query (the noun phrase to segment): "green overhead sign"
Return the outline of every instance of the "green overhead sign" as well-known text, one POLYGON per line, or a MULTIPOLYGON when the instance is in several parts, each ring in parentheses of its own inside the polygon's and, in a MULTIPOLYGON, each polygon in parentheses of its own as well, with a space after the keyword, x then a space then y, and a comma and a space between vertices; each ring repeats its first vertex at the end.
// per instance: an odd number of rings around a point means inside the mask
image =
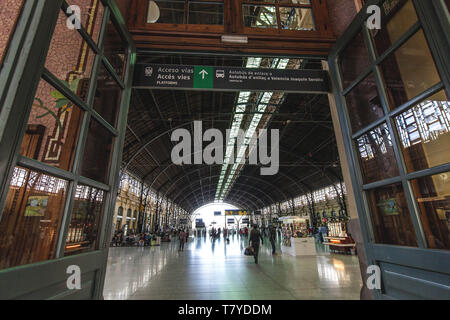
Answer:
POLYGON ((212 89, 214 86, 214 69, 213 67, 201 66, 195 66, 194 69, 194 88, 199 89, 212 89))
POLYGON ((160 89, 175 89, 184 90, 188 89, 201 90, 250 91, 276 91, 293 92, 316 93, 328 93, 330 89, 327 72, 323 70, 272 69, 264 69, 229 67, 171 65, 146 64, 138 64, 135 71, 134 88, 160 89))

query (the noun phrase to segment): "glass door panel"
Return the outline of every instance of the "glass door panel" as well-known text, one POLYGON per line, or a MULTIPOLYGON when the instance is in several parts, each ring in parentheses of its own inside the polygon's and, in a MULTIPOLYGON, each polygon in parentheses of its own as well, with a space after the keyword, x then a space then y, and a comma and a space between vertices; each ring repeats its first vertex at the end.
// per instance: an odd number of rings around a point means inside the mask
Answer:
MULTIPOLYGON (((439 32, 449 29, 437 17, 437 10, 445 10, 444 2, 409 0, 391 1, 378 1, 382 11, 382 30, 368 30, 363 18, 361 24, 353 23, 338 42, 329 61, 333 81, 338 90, 336 97, 346 152, 349 156, 349 162, 355 199, 361 224, 368 264, 378 264, 382 270, 382 280, 391 279, 384 282, 382 290, 374 291, 374 295, 379 298, 423 298, 432 297, 431 291, 441 292, 446 296, 450 295, 450 290, 444 290, 442 284, 450 282, 450 273, 447 267, 450 252, 449 223, 450 118, 448 80, 450 76, 446 59, 448 52, 445 40, 439 32), (407 282, 392 278, 392 274, 399 274, 407 282)), ((359 14, 364 15, 367 4, 359 14)))
POLYGON ((425 233, 427 242, 429 248, 450 250, 450 172, 446 172, 437 175, 416 179, 411 182, 418 204, 425 233))
POLYGON ((16 167, 9 187, 9 191, 0 224, 0 269, 4 269, 43 261, 55 258, 55 250, 60 229, 67 193, 68 181, 20 167, 16 167))
MULTIPOLYGON (((11 282, 18 277, 34 275, 37 268, 54 278, 54 284, 37 278, 33 285, 33 294, 45 298, 80 296, 88 298, 101 298, 107 246, 103 242, 109 235, 112 222, 106 213, 114 208, 116 177, 111 171, 120 165, 118 141, 122 140, 126 130, 128 103, 132 72, 131 55, 135 54, 131 37, 126 29, 117 22, 123 19, 116 16, 118 10, 114 2, 90 1, 90 6, 86 7, 86 1, 68 0, 68 5, 79 5, 82 9, 81 29, 69 29, 66 24, 65 1, 40 2, 41 6, 29 17, 46 23, 39 23, 37 29, 26 30, 33 35, 33 43, 29 44, 42 60, 17 57, 25 61, 30 75, 19 84, 20 91, 15 94, 14 112, 21 115, 15 128, 8 124, 8 137, 17 137, 18 143, 13 143, 0 151, 2 155, 7 154, 11 162, 7 164, 6 173, 0 172, 1 178, 9 182, 0 203, 0 281, 12 289, 7 292, 0 292, 1 297, 12 299, 27 296, 32 292, 25 292, 11 282), (82 266, 82 279, 87 279, 82 292, 69 292, 66 288, 65 262, 82 266), (54 21, 54 28, 48 28, 49 21, 54 21), (49 35, 42 30, 53 30, 49 35)), ((0 13, 4 13, 4 0, 0 5, 0 13)), ((0 135, 0 148, 4 141, 0 135)))

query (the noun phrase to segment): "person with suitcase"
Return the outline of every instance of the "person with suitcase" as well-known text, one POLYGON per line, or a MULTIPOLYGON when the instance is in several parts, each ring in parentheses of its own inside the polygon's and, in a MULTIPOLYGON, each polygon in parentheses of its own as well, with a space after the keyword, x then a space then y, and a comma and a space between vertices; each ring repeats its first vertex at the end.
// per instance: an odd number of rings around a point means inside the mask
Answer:
POLYGON ((258 264, 258 259, 260 244, 264 244, 264 240, 256 224, 254 225, 252 231, 251 229, 249 243, 253 249, 255 264, 258 264))

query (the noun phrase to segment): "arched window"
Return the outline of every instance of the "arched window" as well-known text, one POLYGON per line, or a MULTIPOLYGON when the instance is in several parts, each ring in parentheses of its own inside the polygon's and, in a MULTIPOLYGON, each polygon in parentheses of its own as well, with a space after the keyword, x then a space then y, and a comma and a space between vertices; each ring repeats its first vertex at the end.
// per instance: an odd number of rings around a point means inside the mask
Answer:
POLYGON ((127 211, 126 223, 128 226, 129 228, 130 226, 130 225, 132 217, 132 211, 133 210, 129 209, 127 211))
POLYGON ((116 228, 117 230, 121 229, 122 225, 123 217, 123 207, 119 207, 117 215, 116 228))
POLYGON ((133 223, 135 228, 137 228, 137 210, 135 210, 133 214, 132 223, 133 223))

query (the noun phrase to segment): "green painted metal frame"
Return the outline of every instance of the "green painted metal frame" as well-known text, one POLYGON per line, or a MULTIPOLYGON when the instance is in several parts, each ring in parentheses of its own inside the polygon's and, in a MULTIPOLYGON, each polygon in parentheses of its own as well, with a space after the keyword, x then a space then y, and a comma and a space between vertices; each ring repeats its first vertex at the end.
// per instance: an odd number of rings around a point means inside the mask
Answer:
MULTIPOLYGON (((337 42, 329 57, 330 73, 333 85, 333 91, 338 107, 339 119, 342 126, 345 150, 349 158, 350 173, 365 247, 368 265, 378 265, 385 263, 401 266, 406 266, 424 270, 423 276, 427 272, 443 274, 447 277, 443 286, 449 288, 446 298, 450 298, 450 252, 445 250, 436 250, 428 249, 416 200, 409 180, 437 174, 450 171, 450 163, 433 168, 408 174, 400 147, 400 141, 392 118, 418 102, 444 89, 450 92, 450 62, 448 58, 450 29, 448 12, 442 0, 425 1, 421 0, 413 0, 420 20, 384 54, 378 59, 368 30, 365 26, 365 22, 368 16, 367 11, 368 6, 381 4, 383 0, 369 0, 344 34, 337 42), (394 111, 390 111, 388 107, 388 100, 378 65, 391 53, 408 41, 419 29, 423 29, 427 38, 443 81, 394 111), (404 188, 419 247, 415 248, 388 245, 376 244, 374 239, 366 191, 391 184, 396 182, 401 182, 404 188), (358 159, 357 150, 354 140, 381 124, 385 122, 388 126, 401 176, 369 184, 364 184, 358 159), (370 73, 374 73, 385 116, 381 119, 352 135, 345 99, 345 95, 370 73), (348 88, 344 88, 342 83, 338 65, 341 53, 359 32, 362 32, 370 57, 370 66, 348 88)), ((376 299, 392 299, 383 289, 373 291, 376 299)), ((412 295, 422 288, 418 284, 417 287, 410 288, 412 295)))
MULTIPOLYGON (((14 169, 17 165, 61 178, 69 181, 65 206, 54 259, 35 264, 0 270, 0 288, 10 288, 9 292, 0 291, 0 299, 27 297, 28 291, 44 290, 39 298, 92 298, 101 299, 113 216, 118 189, 120 168, 128 114, 134 68, 136 61, 136 48, 118 8, 113 0, 101 0, 105 8, 98 45, 92 40, 84 28, 78 31, 96 55, 86 104, 44 67, 45 59, 61 8, 65 10, 69 5, 63 0, 51 1, 27 1, 8 50, 22 53, 15 55, 8 55, 5 60, 5 65, 0 74, 0 101, 3 106, 0 111, 0 209, 5 206, 5 201, 14 169), (83 118, 72 171, 68 172, 19 155, 22 138, 25 133, 28 118, 31 111, 31 105, 41 77, 56 88, 85 111, 83 118), (106 195, 98 248, 95 251, 70 257, 64 257, 65 244, 70 222, 76 188, 79 183, 105 191, 106 195), (91 119, 95 119, 103 125, 115 139, 108 180, 106 184, 81 176, 81 167, 89 126, 91 119), (93 107, 99 69, 102 63, 123 90, 118 119, 117 129, 113 127, 96 112, 93 107), (107 24, 111 20, 127 46, 127 59, 124 80, 119 76, 104 55, 103 46, 107 24), (95 277, 85 285, 89 288, 85 292, 71 292, 42 289, 54 283, 65 282, 65 268, 60 267, 72 264, 83 265, 82 272, 91 272, 95 277), (23 282, 17 285, 17 279, 30 279, 34 276, 32 283, 23 282), (43 277, 35 277, 38 269, 43 277)), ((3 211, 0 210, 0 220, 3 211)))

